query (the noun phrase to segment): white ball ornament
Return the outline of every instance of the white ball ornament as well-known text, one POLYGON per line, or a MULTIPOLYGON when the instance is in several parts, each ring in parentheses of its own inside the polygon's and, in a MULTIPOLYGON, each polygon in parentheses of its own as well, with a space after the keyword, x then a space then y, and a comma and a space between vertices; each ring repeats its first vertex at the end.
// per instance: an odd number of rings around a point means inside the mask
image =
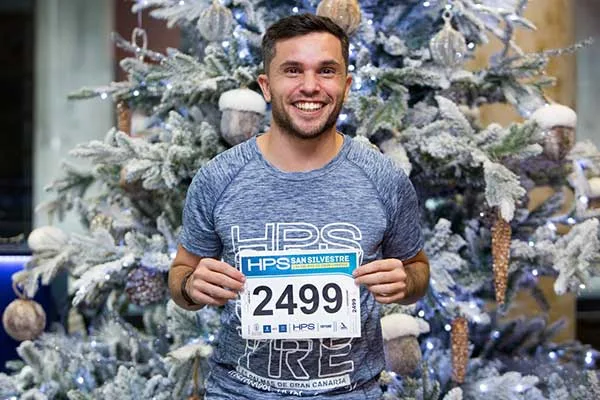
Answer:
POLYGON ((255 135, 259 132, 265 114, 267 106, 263 96, 252 90, 245 88, 241 88, 224 92, 219 99, 219 109, 222 113, 220 127, 222 136, 226 142, 232 146, 239 144, 255 135))
POLYGON ((538 124, 543 132, 543 141, 541 144, 543 148, 543 154, 549 159, 555 161, 563 160, 571 150, 575 144, 576 134, 577 114, 569 107, 558 104, 551 104, 539 108, 529 117, 538 124))

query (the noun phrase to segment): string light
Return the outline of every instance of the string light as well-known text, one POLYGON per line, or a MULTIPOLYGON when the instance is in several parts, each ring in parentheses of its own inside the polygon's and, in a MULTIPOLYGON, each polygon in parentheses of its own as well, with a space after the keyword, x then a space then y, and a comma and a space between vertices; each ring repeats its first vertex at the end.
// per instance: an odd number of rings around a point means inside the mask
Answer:
POLYGON ((135 97, 139 96, 140 92, 138 90, 134 90, 133 92, 133 96, 137 96, 135 97))
POLYGON ((424 310, 420 310, 417 315, 422 318, 425 316, 425 312, 424 310))
POLYGON ((450 332, 452 328, 451 329, 451 325, 447 324, 446 324, 444 328, 446 331, 450 332))
POLYGON ((586 285, 582 283, 582 284, 579 285, 579 287, 581 290, 585 290, 586 289, 586 285))
POLYGON ((498 339, 499 338, 501 334, 500 335, 500 331, 496 330, 495 329, 492 333, 492 337, 495 339, 498 339))
POLYGON ((292 10, 293 13, 298 13, 299 11, 298 7, 293 7, 292 10))
POLYGON ((516 391, 519 392, 523 392, 525 388, 524 387, 522 384, 518 384, 515 388, 516 391))
POLYGON ((427 8, 428 7, 430 7, 431 3, 429 1, 425 1, 423 4, 423 6, 427 8))
POLYGON ((339 119, 342 121, 347 121, 345 120, 349 117, 348 116, 347 114, 340 114, 339 119))
POLYGON ((228 48, 230 44, 228 41, 223 41, 222 43, 222 47, 224 48, 228 48))
POLYGON ((426 345, 427 349, 432 350, 434 347, 433 343, 429 341, 427 341, 426 345))
POLYGON ((110 278, 110 274, 105 274, 105 280, 108 280, 106 281, 110 280, 111 276, 110 278))
POLYGON ((589 201, 588 197, 586 196, 580 196, 579 199, 579 201, 585 205, 587 205, 589 201))
POLYGON ((179 3, 180 7, 181 6, 185 5, 185 1, 184 0, 180 0, 179 3))
POLYGON ((483 383, 479 385, 479 390, 482 392, 487 392, 488 388, 487 384, 483 383))
POLYGON ((576 220, 574 218, 570 217, 567 219, 567 223, 572 225, 576 224, 576 220))
POLYGON ((549 358, 553 360, 556 360, 557 359, 557 355, 556 352, 552 351, 548 353, 549 358))
POLYGON ((351 72, 355 70, 355 66, 353 65, 349 65, 348 70, 351 72))
POLYGON ((532 275, 537 277, 539 274, 538 270, 537 269, 533 269, 532 271, 532 275))
POLYGON ((546 225, 550 230, 554 231, 558 230, 557 229, 556 225, 552 222, 548 222, 546 225))
POLYGON ((107 93, 104 92, 100 94, 100 98, 103 100, 104 100, 108 97, 107 93))
POLYGON ((475 43, 471 42, 470 41, 467 45, 467 48, 471 50, 475 48, 475 43))
POLYGON ((534 247, 535 245, 536 244, 532 241, 529 241, 528 244, 530 247, 534 247))

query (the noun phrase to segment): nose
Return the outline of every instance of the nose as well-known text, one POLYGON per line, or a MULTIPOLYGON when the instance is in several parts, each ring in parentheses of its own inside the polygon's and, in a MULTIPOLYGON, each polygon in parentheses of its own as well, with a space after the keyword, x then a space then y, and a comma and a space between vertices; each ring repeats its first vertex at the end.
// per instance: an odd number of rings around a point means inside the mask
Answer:
POLYGON ((303 77, 302 85, 301 89, 303 93, 308 94, 314 94, 320 90, 320 85, 317 74, 311 71, 307 71, 303 77))

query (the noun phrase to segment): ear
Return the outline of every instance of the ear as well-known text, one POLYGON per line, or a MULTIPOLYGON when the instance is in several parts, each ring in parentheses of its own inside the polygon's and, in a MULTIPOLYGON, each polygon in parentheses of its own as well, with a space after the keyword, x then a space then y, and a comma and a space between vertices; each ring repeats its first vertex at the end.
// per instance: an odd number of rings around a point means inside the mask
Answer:
POLYGON ((345 87, 345 94, 344 98, 347 99, 351 88, 352 80, 352 75, 348 74, 346 78, 345 87))
POLYGON ((266 102, 270 102, 271 101, 271 97, 269 79, 267 75, 265 74, 260 74, 257 79, 257 81, 260 87, 266 102))

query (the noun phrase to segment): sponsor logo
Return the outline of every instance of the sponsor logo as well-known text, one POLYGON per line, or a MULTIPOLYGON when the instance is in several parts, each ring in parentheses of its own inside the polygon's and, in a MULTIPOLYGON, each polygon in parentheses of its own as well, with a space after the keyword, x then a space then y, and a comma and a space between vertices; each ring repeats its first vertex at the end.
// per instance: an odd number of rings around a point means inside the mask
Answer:
POLYGON ((263 325, 263 333, 271 333, 271 325, 263 325))
POLYGON ((312 331, 316 329, 316 325, 313 323, 302 323, 298 324, 292 324, 292 330, 295 331, 312 331))
POLYGON ((278 327, 278 331, 283 333, 287 332, 287 325, 283 324, 280 324, 278 327))

